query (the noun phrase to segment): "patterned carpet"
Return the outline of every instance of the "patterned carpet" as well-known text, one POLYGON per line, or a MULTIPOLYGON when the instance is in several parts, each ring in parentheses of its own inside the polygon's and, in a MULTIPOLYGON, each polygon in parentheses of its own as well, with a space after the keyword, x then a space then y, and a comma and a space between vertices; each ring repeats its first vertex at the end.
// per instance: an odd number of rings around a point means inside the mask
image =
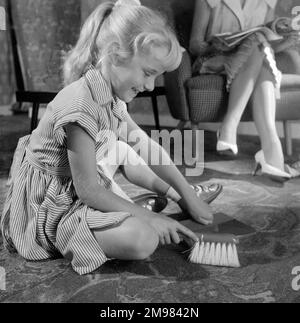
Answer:
MULTIPOLYGON (((68 262, 63 259, 38 262, 29 262, 14 254, 7 254, 0 242, 0 267, 4 268, 6 273, 6 290, 0 291, 0 302, 89 302, 104 303, 108 302, 123 303, 157 302, 168 303, 255 302, 261 303, 284 302, 300 303, 300 293, 297 289, 297 277, 292 274, 294 268, 300 265, 300 179, 294 179, 282 185, 260 176, 251 177, 253 153, 259 149, 256 138, 239 138, 240 156, 236 161, 224 161, 213 153, 214 137, 208 133, 205 138, 206 146, 206 169, 202 178, 192 178, 191 183, 210 182, 219 182, 225 187, 222 193, 212 205, 214 212, 222 212, 254 227, 257 233, 249 238, 243 239, 238 247, 239 256, 242 267, 237 269, 212 267, 192 264, 187 261, 184 245, 159 248, 147 261, 110 261, 92 274, 84 276, 80 276, 73 272, 68 262)), ((0 211, 2 211, 6 188, 5 183, 12 152, 17 138, 27 131, 28 121, 18 117, 13 121, 18 127, 12 127, 12 117, 0 117, 1 141, 0 170, 0 211)), ((118 179, 131 197, 146 192, 129 183, 118 174, 118 179)), ((177 213, 180 209, 173 203, 169 203, 165 213, 177 213)), ((296 143, 297 151, 300 146, 296 143)))

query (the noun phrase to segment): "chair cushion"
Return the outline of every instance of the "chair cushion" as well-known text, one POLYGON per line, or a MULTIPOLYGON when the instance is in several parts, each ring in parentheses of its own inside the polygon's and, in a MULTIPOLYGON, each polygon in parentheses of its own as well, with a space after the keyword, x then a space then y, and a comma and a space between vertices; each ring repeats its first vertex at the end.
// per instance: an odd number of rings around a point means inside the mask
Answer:
POLYGON ((225 86, 225 80, 226 82, 225 76, 217 75, 196 75, 198 76, 194 76, 188 80, 187 85, 189 89, 193 89, 210 90, 217 90, 222 91, 225 86))
POLYGON ((289 91, 300 91, 300 75, 292 74, 283 74, 283 77, 281 85, 281 90, 282 92, 289 91))
MULTIPOLYGON (((225 87, 226 83, 225 77, 217 75, 202 75, 193 77, 187 81, 186 86, 190 109, 190 115, 191 121, 195 123, 204 122, 217 122, 222 121, 227 109, 228 101, 228 94, 225 87)), ((293 74, 283 74, 281 89, 281 99, 277 101, 277 120, 298 120, 300 113, 300 76, 293 74)), ((252 121, 252 113, 251 104, 249 104, 245 111, 242 120, 245 121, 252 121)))
POLYGON ((202 75, 193 77, 187 81, 186 85, 187 89, 187 95, 189 103, 190 109, 190 115, 191 121, 196 123, 201 122, 205 122, 220 121, 225 113, 228 102, 228 97, 227 92, 225 86, 225 77, 216 75, 202 75))
POLYGON ((276 120, 300 120, 300 75, 290 74, 284 74, 281 87, 281 99, 277 101, 276 120))

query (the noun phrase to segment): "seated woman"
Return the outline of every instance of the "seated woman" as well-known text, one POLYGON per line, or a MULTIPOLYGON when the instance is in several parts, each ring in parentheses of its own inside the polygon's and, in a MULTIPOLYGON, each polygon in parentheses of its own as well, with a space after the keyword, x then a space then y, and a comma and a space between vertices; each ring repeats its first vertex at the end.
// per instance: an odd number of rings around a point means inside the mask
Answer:
POLYGON ((280 97, 281 72, 277 69, 274 53, 285 50, 298 40, 299 36, 296 32, 278 43, 273 43, 273 49, 264 34, 260 32, 255 33, 249 36, 233 49, 227 51, 223 48, 218 47, 212 40, 214 35, 229 32, 237 32, 268 23, 274 19, 274 13, 278 0, 196 0, 194 18, 190 42, 190 52, 197 57, 193 67, 194 72, 202 74, 225 74, 227 78, 227 89, 229 93, 228 109, 218 134, 217 151, 221 153, 229 152, 235 155, 239 152, 236 142, 238 125, 249 100, 253 100, 253 117, 261 140, 262 150, 255 155, 256 163, 261 166, 263 173, 285 180, 295 176, 295 172, 291 168, 284 164, 284 157, 280 140, 277 133, 275 121, 276 107, 276 95, 280 97))

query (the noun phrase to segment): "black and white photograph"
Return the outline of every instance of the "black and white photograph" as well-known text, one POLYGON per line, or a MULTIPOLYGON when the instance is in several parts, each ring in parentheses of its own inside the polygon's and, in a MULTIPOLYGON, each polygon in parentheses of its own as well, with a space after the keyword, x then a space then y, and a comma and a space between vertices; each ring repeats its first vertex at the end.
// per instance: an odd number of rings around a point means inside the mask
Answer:
MULTIPOLYGON (((300 0, 0 0, 0 303, 58 303, 95 304, 86 314, 85 321, 102 320, 200 319, 206 303, 300 303, 300 0)), ((83 311, 76 307, 72 313, 74 318, 83 311)), ((48 319, 58 315, 50 311, 48 319)), ((32 312, 22 317, 31 318, 32 312)))

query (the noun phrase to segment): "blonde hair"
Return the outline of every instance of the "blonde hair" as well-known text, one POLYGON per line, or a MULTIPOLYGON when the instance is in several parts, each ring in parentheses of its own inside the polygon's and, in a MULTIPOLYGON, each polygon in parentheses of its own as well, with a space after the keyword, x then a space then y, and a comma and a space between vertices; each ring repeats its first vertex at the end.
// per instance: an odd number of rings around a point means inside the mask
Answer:
POLYGON ((179 66, 182 56, 182 49, 179 44, 175 34, 165 18, 159 13, 151 9, 141 5, 138 0, 119 0, 116 4, 112 2, 105 2, 97 7, 88 18, 82 27, 78 41, 74 48, 66 55, 63 68, 64 76, 64 84, 67 85, 77 80, 86 72, 91 64, 98 68, 105 58, 111 59, 112 55, 117 55, 119 61, 124 63, 138 53, 148 53, 152 47, 158 47, 165 46, 168 50, 168 54, 162 63, 166 71, 171 71, 175 69, 179 66))

